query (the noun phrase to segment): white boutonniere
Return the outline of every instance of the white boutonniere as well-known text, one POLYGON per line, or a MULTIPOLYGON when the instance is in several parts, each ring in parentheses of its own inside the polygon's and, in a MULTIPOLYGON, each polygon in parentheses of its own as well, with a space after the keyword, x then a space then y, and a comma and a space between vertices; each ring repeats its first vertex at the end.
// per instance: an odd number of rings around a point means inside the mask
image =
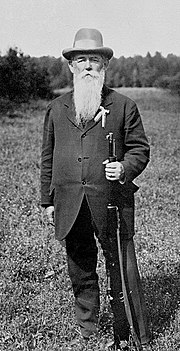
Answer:
POLYGON ((109 114, 110 111, 101 106, 100 107, 100 112, 95 116, 94 121, 97 122, 101 119, 102 119, 101 124, 102 122, 102 128, 105 128, 106 120, 106 115, 109 114))

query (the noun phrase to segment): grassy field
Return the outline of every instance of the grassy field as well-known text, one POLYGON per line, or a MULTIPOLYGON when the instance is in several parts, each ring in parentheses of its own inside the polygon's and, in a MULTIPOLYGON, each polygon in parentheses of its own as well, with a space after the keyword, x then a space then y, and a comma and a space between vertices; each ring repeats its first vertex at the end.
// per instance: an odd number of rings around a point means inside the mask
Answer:
MULTIPOLYGON (((41 146, 43 118, 45 111, 45 103, 28 107, 23 106, 12 114, 0 115, 0 172, 1 176, 0 181, 1 204, 0 208, 1 224, 0 247, 0 351, 66 351, 71 342, 72 349, 77 351, 92 350, 104 350, 103 343, 111 333, 111 315, 106 297, 106 290, 104 264, 101 250, 99 250, 99 258, 98 271, 100 276, 101 292, 101 315, 102 319, 99 337, 91 340, 88 347, 84 346, 82 341, 77 342, 79 335, 79 330, 75 320, 74 309, 74 303, 70 281, 67 274, 67 270, 65 250, 59 243, 54 240, 53 229, 44 221, 40 203, 39 183, 41 146)), ((141 112, 145 128, 151 147, 151 161, 145 171, 135 182, 140 186, 140 190, 136 193, 136 234, 135 239, 137 255, 150 319, 150 327, 152 335, 152 351, 171 351, 180 350, 180 312, 179 297, 180 255, 179 251, 180 245, 180 166, 179 162, 180 148, 180 100, 164 91, 153 89, 122 89, 118 90, 128 95, 137 102, 141 112)))

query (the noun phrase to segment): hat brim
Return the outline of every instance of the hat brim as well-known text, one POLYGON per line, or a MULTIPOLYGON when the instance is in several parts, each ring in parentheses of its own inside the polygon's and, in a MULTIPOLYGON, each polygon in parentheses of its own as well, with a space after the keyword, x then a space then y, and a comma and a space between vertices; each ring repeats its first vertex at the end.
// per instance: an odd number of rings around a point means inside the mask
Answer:
POLYGON ((79 48, 69 48, 65 49, 62 51, 62 55, 68 60, 70 60, 77 54, 83 54, 81 53, 87 54, 91 54, 96 53, 101 55, 109 59, 111 59, 113 55, 113 50, 107 47, 99 47, 90 49, 92 48, 87 49, 79 48))

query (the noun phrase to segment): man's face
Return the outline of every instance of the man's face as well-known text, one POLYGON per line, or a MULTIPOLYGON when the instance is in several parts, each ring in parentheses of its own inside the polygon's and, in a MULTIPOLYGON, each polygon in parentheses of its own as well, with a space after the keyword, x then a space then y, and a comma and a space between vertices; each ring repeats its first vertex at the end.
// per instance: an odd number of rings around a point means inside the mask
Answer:
POLYGON ((105 74, 105 70, 107 66, 108 61, 100 55, 94 54, 77 54, 72 60, 69 64, 69 67, 74 76, 73 75, 74 91, 74 101, 76 113, 76 120, 78 124, 82 121, 86 122, 92 119, 97 111, 101 103, 102 95, 102 89, 104 82, 105 74))
POLYGON ((104 66, 105 69, 106 65, 106 61, 101 55, 97 54, 77 54, 73 59, 70 65, 71 72, 77 75, 81 74, 86 77, 87 76, 88 77, 93 76, 93 73, 100 73, 100 72, 104 66))

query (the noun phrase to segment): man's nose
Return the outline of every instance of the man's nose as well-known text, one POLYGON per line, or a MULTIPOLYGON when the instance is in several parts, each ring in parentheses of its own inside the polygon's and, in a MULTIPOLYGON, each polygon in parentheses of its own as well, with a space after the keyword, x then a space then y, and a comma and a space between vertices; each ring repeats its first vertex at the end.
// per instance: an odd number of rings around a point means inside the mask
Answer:
POLYGON ((89 71, 90 70, 92 69, 91 63, 89 59, 87 59, 85 63, 85 69, 89 71))

